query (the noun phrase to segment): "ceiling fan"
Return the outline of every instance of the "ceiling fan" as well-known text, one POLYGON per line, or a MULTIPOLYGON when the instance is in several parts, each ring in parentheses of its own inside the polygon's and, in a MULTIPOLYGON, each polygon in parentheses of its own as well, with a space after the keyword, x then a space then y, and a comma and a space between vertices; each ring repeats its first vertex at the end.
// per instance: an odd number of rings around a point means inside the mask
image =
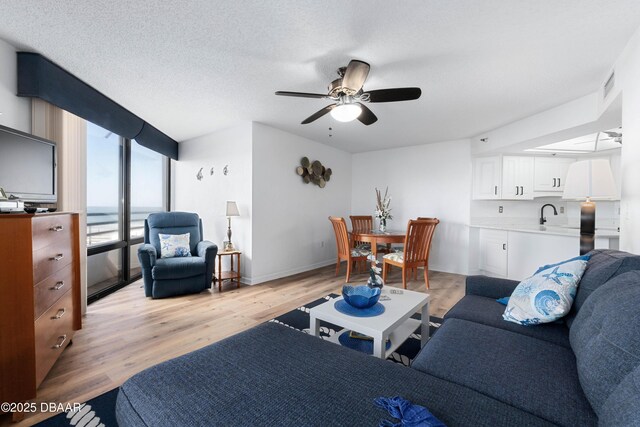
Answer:
POLYGON ((348 122, 357 119, 365 125, 371 125, 377 121, 377 116, 362 102, 375 103, 405 101, 418 99, 421 95, 421 89, 416 87, 383 89, 367 91, 363 91, 363 85, 366 80, 370 70, 370 64, 357 60, 351 60, 347 67, 341 67, 336 71, 340 77, 329 84, 327 95, 321 94, 284 91, 276 91, 275 95, 322 99, 330 99, 336 102, 318 111, 304 120, 300 124, 308 124, 329 113, 335 119, 342 122, 348 122))

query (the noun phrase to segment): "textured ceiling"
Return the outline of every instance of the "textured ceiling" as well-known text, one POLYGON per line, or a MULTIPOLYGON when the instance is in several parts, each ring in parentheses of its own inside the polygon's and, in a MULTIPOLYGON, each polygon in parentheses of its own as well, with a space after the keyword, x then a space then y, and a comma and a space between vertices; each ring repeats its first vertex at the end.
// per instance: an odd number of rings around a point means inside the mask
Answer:
POLYGON ((607 72, 640 22, 640 0, 533 0, 345 1, 280 0, 188 1, 48 1, 2 0, 0 7, 0 37, 22 50, 38 51, 180 142, 250 119, 354 152, 470 137, 597 90, 607 72), (424 91, 419 101, 369 105, 380 120, 367 128, 358 122, 341 124, 326 116, 307 126, 298 123, 329 103, 325 100, 274 97, 274 90, 326 92, 326 85, 336 77, 335 70, 353 58, 368 61, 372 67, 365 89, 418 86, 424 91))

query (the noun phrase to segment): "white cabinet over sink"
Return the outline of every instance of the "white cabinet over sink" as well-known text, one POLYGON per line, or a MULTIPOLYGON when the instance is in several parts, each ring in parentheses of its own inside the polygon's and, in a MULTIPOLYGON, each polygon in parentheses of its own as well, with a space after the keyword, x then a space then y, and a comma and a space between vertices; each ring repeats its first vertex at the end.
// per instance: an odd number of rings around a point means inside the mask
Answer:
POLYGON ((534 164, 534 192, 556 192, 561 193, 564 189, 565 180, 570 164, 574 163, 577 159, 571 158, 543 157, 535 157, 534 164))
POLYGON ((476 158, 473 163, 473 199, 480 200, 484 200, 501 199, 502 160, 501 156, 493 156, 491 157, 484 157, 476 158))
POLYGON ((561 196, 564 189, 565 178, 570 164, 577 160, 573 158, 529 156, 517 156, 506 155, 502 156, 478 157, 473 160, 473 200, 531 200, 536 197, 553 196, 561 196))
POLYGON ((533 181, 534 161, 534 157, 516 156, 503 156, 502 172, 502 199, 529 200, 533 200, 533 181))

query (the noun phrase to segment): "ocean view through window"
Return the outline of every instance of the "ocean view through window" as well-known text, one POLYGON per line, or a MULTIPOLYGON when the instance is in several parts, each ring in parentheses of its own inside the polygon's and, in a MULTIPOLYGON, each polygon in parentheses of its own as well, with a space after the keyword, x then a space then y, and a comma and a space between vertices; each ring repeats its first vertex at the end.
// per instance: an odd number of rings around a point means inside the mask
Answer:
POLYGON ((136 250, 143 241, 144 231, 144 222, 150 213, 168 210, 169 162, 167 157, 138 144, 135 140, 128 140, 94 124, 87 122, 87 233, 88 263, 88 296, 91 301, 138 278, 141 272, 136 250))

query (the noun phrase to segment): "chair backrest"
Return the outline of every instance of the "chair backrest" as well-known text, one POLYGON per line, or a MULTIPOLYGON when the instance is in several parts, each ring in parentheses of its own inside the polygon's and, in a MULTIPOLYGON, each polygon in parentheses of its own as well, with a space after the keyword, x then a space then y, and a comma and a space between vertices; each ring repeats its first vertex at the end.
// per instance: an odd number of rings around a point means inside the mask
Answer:
POLYGON ((432 238, 436 227, 439 223, 438 219, 432 218, 428 219, 409 220, 406 233, 404 247, 404 264, 418 263, 426 263, 428 260, 432 238))
POLYGON ((203 240, 202 235, 202 222, 198 215, 194 213, 182 212, 161 212, 159 213, 151 213, 145 221, 144 239, 145 243, 151 244, 155 247, 158 254, 160 254, 160 243, 159 234, 181 234, 190 233, 190 248, 192 255, 196 255, 196 247, 199 242, 203 240))
POLYGON ((360 233, 360 232, 365 233, 371 232, 373 228, 373 216, 350 216, 351 223, 353 232, 360 233))
POLYGON ((330 216, 329 219, 331 221, 334 231, 336 239, 337 249, 339 259, 348 259, 350 254, 351 247, 349 237, 345 220, 341 217, 334 217, 330 216))

